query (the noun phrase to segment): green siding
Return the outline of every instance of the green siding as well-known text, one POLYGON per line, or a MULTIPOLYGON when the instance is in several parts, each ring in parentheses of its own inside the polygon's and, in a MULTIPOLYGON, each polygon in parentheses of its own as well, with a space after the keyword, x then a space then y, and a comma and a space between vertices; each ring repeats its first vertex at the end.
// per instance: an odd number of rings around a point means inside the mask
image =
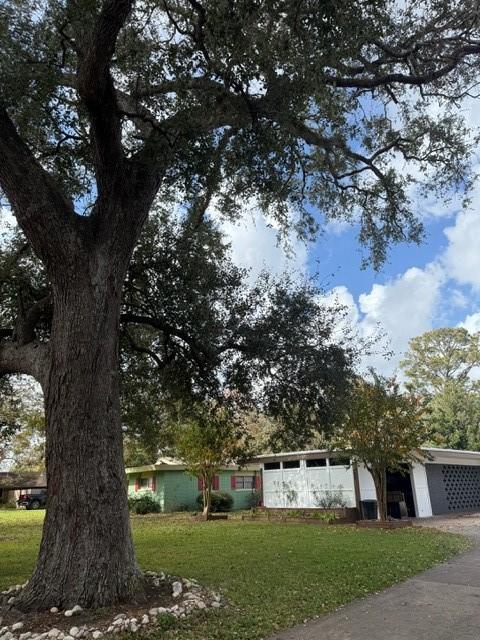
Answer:
MULTIPOLYGON (((162 511, 194 510, 198 508, 196 500, 199 493, 198 486, 198 479, 183 471, 175 470, 156 472, 156 495, 161 505, 162 511)), ((245 509, 250 507, 252 490, 235 490, 231 488, 231 477, 235 475, 249 475, 254 473, 249 471, 241 472, 228 470, 219 472, 220 483, 219 490, 230 493, 234 498, 233 509, 245 509)), ((128 478, 128 494, 135 494, 135 480, 142 475, 152 475, 148 473, 129 473, 128 478)), ((257 475, 261 472, 257 471, 257 475)))

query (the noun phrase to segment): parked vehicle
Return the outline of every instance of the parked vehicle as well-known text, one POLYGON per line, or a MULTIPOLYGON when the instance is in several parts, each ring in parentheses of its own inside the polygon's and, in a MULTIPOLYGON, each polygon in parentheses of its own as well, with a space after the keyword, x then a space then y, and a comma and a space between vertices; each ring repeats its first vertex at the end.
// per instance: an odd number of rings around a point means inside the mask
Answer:
POLYGON ((33 494, 21 494, 16 504, 20 507, 24 507, 28 510, 36 510, 46 506, 47 494, 46 490, 41 492, 33 494))

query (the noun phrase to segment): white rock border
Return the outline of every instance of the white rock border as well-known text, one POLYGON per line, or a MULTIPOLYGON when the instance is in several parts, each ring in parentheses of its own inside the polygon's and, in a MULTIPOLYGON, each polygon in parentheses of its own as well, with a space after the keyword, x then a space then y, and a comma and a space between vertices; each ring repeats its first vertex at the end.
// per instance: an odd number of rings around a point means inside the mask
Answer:
MULTIPOLYGON (((158 588, 162 582, 170 583, 172 588, 172 597, 178 601, 172 607, 151 607, 148 611, 142 612, 139 618, 130 618, 124 613, 116 614, 110 623, 99 626, 72 626, 68 632, 63 631, 55 627, 45 632, 22 632, 25 623, 19 621, 9 626, 0 627, 0 640, 80 640, 86 638, 98 640, 106 634, 119 634, 123 632, 134 633, 154 627, 159 616, 167 614, 177 618, 185 618, 195 610, 217 609, 225 605, 221 595, 203 587, 195 579, 183 579, 160 572, 145 571, 145 578, 158 588)), ((15 604, 15 600, 27 583, 20 585, 16 585, 0 593, 0 606, 11 606, 15 604)), ((74 616, 84 611, 78 604, 70 609, 63 611, 56 607, 50 608, 50 613, 67 618, 74 616)))

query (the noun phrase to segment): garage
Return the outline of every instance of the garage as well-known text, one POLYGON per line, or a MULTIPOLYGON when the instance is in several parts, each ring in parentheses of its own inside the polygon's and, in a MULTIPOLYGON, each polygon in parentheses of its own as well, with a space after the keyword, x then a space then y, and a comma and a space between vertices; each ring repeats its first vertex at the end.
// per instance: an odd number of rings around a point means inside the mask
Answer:
POLYGON ((453 512, 475 511, 480 510, 480 466, 463 464, 440 464, 426 464, 426 472, 433 516, 453 512))

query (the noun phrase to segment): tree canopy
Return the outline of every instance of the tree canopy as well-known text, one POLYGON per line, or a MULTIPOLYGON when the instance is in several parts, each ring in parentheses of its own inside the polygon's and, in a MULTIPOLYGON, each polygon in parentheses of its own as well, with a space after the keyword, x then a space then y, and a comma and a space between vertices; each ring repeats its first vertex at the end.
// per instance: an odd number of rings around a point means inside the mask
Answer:
POLYGON ((445 327, 433 330, 412 339, 409 344, 409 350, 401 364, 410 385, 416 392, 430 394, 444 391, 450 383, 459 383, 465 388, 471 384, 470 374, 473 368, 480 365, 480 333, 471 334, 464 328, 445 327))
POLYGON ((446 448, 480 451, 480 391, 477 384, 469 389, 457 382, 450 382, 439 392, 434 395, 430 400, 426 417, 430 431, 430 441, 436 446, 446 448))
MULTIPOLYGON (((412 212, 409 187, 421 179, 422 186, 441 191, 463 184, 468 158, 465 129, 447 102, 467 92, 474 70, 469 63, 480 51, 475 3, 425 2, 420 11, 415 2, 402 7, 386 0, 347 2, 242 1, 234 3, 213 0, 205 4, 190 0, 132 2, 128 0, 46 2, 39 5, 31 0, 7 0, 1 8, 0 80, 3 108, 3 139, 13 141, 10 120, 70 201, 68 208, 96 221, 104 198, 111 198, 113 182, 106 174, 120 161, 132 168, 126 185, 139 199, 148 184, 163 200, 178 200, 201 215, 214 193, 221 211, 237 215, 246 199, 254 197, 284 225, 294 224, 300 233, 309 233, 316 225, 310 204, 328 217, 358 219, 360 241, 369 247, 374 264, 382 262, 389 242, 420 239, 423 230, 412 212), (446 106, 436 118, 430 105, 440 98, 446 106), (397 159, 406 159, 416 170, 399 172, 397 159), (287 216, 287 206, 301 212, 300 220, 287 216)), ((12 144, 7 156, 20 167, 30 167, 22 196, 14 194, 13 174, 1 184, 12 207, 26 202, 38 177, 45 198, 57 189, 28 158, 27 149, 17 152, 12 144)))
POLYGON ((456 449, 478 450, 480 446, 479 434, 480 416, 480 391, 478 382, 475 378, 474 371, 480 364, 480 333, 471 334, 464 328, 445 327, 427 332, 411 340, 409 349, 402 363, 407 380, 408 387, 428 399, 428 411, 425 418, 431 431, 431 442, 437 446, 456 449))
POLYGON ((380 519, 385 520, 387 515, 386 476, 387 470, 396 471, 403 471, 406 464, 413 461, 421 461, 426 458, 420 449, 428 437, 428 430, 424 419, 424 404, 418 396, 402 393, 399 384, 393 379, 387 379, 371 370, 371 380, 359 379, 348 404, 344 423, 332 439, 331 446, 348 452, 353 460, 363 463, 372 476, 375 486, 380 519))
MULTIPOLYGON (((346 332, 343 340, 335 335, 335 328, 346 312, 340 305, 323 305, 321 291, 314 282, 298 274, 273 277, 265 272, 251 283, 248 272, 235 266, 230 258, 230 248, 213 222, 204 220, 200 229, 193 229, 188 215, 172 221, 157 213, 146 225, 127 272, 120 319, 122 400, 122 419, 130 461, 154 459, 159 447, 171 444, 169 425, 180 406, 209 401, 232 403, 232 393, 238 409, 244 412, 257 410, 277 420, 276 440, 304 441, 314 432, 332 428, 340 411, 360 355, 369 345, 346 332), (142 449, 139 459, 131 450, 134 444, 142 449)), ((51 333, 52 292, 44 273, 21 233, 15 232, 5 238, 2 255, 0 285, 4 292, 2 303, 4 335, 14 335, 23 318, 29 317, 30 331, 46 340, 51 333)))
POLYGON ((203 513, 207 520, 210 514, 213 483, 214 477, 223 467, 234 464, 239 465, 245 462, 250 453, 249 442, 245 435, 237 416, 229 410, 210 404, 191 407, 188 415, 183 414, 181 422, 177 427, 175 434, 174 447, 177 455, 187 466, 188 472, 202 480, 203 505, 203 513))

